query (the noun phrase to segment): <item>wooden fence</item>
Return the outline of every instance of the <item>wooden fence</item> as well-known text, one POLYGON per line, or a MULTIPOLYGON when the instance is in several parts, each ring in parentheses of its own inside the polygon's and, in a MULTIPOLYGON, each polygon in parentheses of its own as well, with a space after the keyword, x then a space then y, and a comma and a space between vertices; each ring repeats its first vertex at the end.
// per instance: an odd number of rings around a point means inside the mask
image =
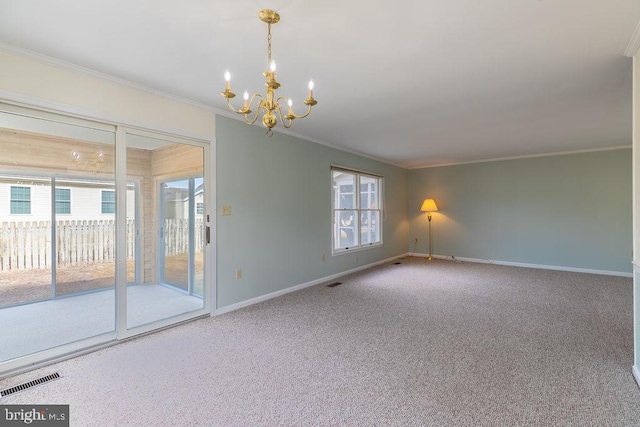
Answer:
MULTIPOLYGON (((66 266, 78 264, 115 261, 115 220, 72 220, 70 221, 57 221, 56 226, 56 258, 57 266, 66 266)), ((36 269, 50 269, 52 264, 52 224, 49 220, 38 222, 3 222, 0 227, 0 271, 36 269)), ((188 220, 180 220, 172 219, 165 222, 165 255, 187 254, 189 233, 188 220)), ((133 259, 135 255, 135 222, 128 219, 126 227, 126 259, 133 259)), ((195 246, 197 251, 202 251, 204 239, 202 220, 196 220, 195 246)))

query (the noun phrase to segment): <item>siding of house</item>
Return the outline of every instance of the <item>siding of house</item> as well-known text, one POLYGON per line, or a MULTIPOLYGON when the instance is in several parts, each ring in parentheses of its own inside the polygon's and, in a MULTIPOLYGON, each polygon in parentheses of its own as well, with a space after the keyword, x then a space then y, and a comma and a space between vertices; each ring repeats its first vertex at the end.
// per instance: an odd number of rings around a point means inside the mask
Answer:
MULTIPOLYGON (((0 183, 0 222, 23 221, 51 221, 51 187, 42 185, 18 184, 0 183), (31 214, 10 214, 10 188, 14 186, 27 187, 31 189, 31 214)), ((112 213, 102 213, 102 188, 87 188, 71 186, 65 183, 56 187, 70 189, 70 206, 71 210, 70 214, 62 213, 56 214, 56 221, 73 220, 113 220, 116 216, 112 213)), ((135 195, 133 191, 127 191, 127 219, 133 219, 135 200, 135 195)), ((105 186, 104 190, 114 191, 105 186)))

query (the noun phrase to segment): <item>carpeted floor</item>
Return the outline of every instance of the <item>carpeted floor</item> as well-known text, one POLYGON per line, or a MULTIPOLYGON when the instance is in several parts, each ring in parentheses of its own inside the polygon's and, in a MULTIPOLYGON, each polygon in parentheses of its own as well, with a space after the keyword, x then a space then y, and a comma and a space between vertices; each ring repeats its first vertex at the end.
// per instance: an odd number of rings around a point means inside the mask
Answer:
POLYGON ((180 326, 0 382, 0 389, 57 371, 63 378, 2 399, 0 404, 70 404, 71 426, 221 426, 276 425, 521 426, 640 426, 640 391, 632 376, 632 280, 625 278, 500 266, 407 258, 399 266, 391 263, 342 278, 339 287, 320 285, 233 312, 180 326))

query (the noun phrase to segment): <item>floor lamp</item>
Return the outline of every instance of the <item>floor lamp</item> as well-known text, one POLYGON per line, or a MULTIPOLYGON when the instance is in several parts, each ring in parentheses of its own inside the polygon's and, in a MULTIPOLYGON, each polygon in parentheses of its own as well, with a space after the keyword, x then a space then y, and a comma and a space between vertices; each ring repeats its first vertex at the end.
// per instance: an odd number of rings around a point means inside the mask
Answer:
POLYGON ((421 207, 421 211, 426 212, 429 224, 429 255, 427 260, 433 260, 432 253, 432 244, 431 221, 432 217, 431 213, 438 211, 438 209, 434 199, 425 199, 421 207))

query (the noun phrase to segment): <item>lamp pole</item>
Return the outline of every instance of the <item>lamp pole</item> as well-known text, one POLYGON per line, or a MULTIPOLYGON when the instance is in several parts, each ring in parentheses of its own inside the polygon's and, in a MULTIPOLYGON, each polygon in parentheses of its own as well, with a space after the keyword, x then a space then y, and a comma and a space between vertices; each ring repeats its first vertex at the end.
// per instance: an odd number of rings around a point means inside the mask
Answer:
POLYGON ((428 260, 433 260, 432 253, 432 240, 431 225, 431 221, 432 217, 431 212, 427 212, 427 215, 429 227, 429 240, 428 238, 429 246, 429 255, 427 259, 428 260))
POLYGON ((433 199, 425 199, 420 209, 422 212, 426 212, 428 220, 429 226, 429 255, 427 260, 433 260, 432 251, 432 241, 431 226, 432 212, 438 211, 438 207, 433 199))

